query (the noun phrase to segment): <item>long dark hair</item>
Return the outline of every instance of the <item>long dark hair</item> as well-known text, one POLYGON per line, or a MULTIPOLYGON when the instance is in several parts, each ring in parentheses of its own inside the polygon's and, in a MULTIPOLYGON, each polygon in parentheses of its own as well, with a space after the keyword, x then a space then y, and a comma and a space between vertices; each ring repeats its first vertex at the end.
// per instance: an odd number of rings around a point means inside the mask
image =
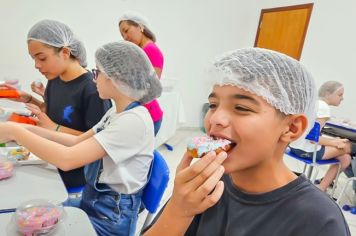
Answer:
MULTIPOLYGON (((146 27, 147 26, 142 25, 143 27, 143 31, 142 33, 148 38, 154 42, 156 42, 156 37, 154 33, 146 27)), ((140 27, 140 25, 135 22, 131 20, 125 20, 128 24, 133 26, 140 27)), ((120 21, 119 26, 121 23, 120 21)))

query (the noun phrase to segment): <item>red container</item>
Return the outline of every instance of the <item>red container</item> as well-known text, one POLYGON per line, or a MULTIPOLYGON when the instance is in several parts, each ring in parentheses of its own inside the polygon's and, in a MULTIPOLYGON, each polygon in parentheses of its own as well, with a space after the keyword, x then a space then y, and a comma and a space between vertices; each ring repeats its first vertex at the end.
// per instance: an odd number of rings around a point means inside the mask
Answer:
POLYGON ((0 89, 0 98, 20 98, 20 95, 18 91, 17 90, 9 89, 0 89))
POLYGON ((36 122, 30 118, 31 117, 19 115, 15 113, 12 113, 8 119, 8 121, 11 121, 19 123, 23 123, 27 124, 36 125, 36 122))

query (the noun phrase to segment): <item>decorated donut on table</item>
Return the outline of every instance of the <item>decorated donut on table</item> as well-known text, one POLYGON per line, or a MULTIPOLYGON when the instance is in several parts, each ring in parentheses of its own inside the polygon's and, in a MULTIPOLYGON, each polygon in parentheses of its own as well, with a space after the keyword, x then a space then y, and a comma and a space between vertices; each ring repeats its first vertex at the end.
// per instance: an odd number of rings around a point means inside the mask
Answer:
POLYGON ((28 149, 24 147, 19 147, 15 149, 9 151, 9 153, 8 153, 10 158, 14 158, 15 160, 20 161, 27 160, 29 157, 30 153, 28 149))

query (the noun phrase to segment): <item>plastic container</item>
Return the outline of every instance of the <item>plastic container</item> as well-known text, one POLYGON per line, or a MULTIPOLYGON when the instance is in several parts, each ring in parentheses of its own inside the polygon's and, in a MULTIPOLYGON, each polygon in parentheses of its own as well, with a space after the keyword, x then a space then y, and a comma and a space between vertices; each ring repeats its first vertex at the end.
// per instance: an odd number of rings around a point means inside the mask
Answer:
POLYGON ((8 119, 8 121, 11 121, 19 123, 23 123, 27 124, 36 125, 36 122, 29 117, 27 116, 21 115, 14 113, 12 113, 8 119))
POLYGON ((4 80, 5 84, 9 85, 19 90, 20 90, 21 86, 19 82, 19 79, 10 77, 4 77, 4 80))
POLYGON ((8 150, 7 143, 0 143, 0 160, 7 157, 8 155, 8 150))
POLYGON ((11 114, 11 112, 9 112, 4 109, 0 108, 0 122, 6 122, 11 114))
POLYGON ((22 203, 16 210, 14 214, 10 223, 10 230, 15 231, 23 235, 27 236, 40 235, 50 233, 55 231, 60 223, 65 219, 65 213, 62 205, 59 205, 47 200, 41 199, 36 200, 32 200, 22 203))
POLYGON ((12 161, 5 157, 1 156, 0 157, 0 181, 3 180, 10 178, 13 175, 14 171, 14 165, 13 161, 12 161))
POLYGON ((33 81, 34 85, 38 87, 42 87, 41 86, 43 87, 43 85, 41 81, 41 79, 35 79, 37 80, 33 81))
POLYGON ((7 89, 1 89, 0 92, 0 98, 20 98, 20 94, 17 90, 7 89))

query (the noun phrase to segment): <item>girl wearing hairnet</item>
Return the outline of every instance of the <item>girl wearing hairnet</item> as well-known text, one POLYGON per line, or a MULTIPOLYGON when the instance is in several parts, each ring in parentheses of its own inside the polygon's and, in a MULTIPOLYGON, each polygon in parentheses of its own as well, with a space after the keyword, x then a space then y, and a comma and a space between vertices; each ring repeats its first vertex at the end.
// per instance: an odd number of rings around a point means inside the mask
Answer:
MULTIPOLYGON (((92 128, 102 117, 111 106, 110 100, 101 100, 95 86, 92 73, 85 69, 86 63, 86 52, 83 43, 79 41, 68 26, 60 22, 52 20, 42 20, 35 24, 29 31, 27 36, 28 50, 31 57, 33 58, 35 67, 48 81, 44 96, 44 102, 37 99, 28 93, 21 91, 21 97, 18 101, 27 103, 27 107, 36 117, 37 125, 44 128, 61 132, 78 135, 92 128)), ((71 192, 81 191, 76 189, 80 189, 85 183, 83 168, 78 168, 67 172, 59 170, 62 179, 67 189, 71 192)))
POLYGON ((306 134, 314 122, 316 93, 313 79, 304 67, 297 61, 283 54, 265 49, 249 48, 228 52, 217 59, 213 64, 209 75, 213 83, 213 87, 208 98, 210 107, 205 119, 205 128, 209 136, 230 140, 233 146, 231 150, 217 154, 210 152, 192 164, 192 158, 187 152, 177 168, 172 196, 157 220, 144 235, 237 235, 241 236, 260 235, 289 236, 320 235, 326 236, 351 235, 340 208, 327 195, 315 187, 304 175, 296 176, 283 162, 284 151, 289 143, 299 139, 303 141, 306 134))
MULTIPOLYGON (((154 68, 160 79, 163 68, 164 60, 163 55, 161 51, 156 44, 156 38, 154 34, 151 30, 147 19, 138 12, 128 11, 123 14, 119 20, 119 30, 124 40, 129 41, 137 45, 142 48, 148 57, 154 68)), ((149 111, 154 122, 155 131, 155 135, 157 134, 160 128, 162 121, 163 116, 163 112, 159 105, 158 100, 154 100, 144 106, 149 110, 149 111)))
MULTIPOLYGON (((345 170, 349 166, 351 162, 351 152, 352 146, 351 142, 347 139, 334 138, 330 138, 321 136, 318 143, 319 145, 316 158, 319 160, 324 160, 334 158, 340 161, 341 167, 341 171, 345 170)), ((317 116, 317 120, 320 124, 321 128, 325 125, 326 121, 331 118, 330 106, 339 106, 339 105, 343 99, 344 89, 343 85, 336 81, 328 81, 321 86, 319 90, 319 96, 317 116)), ((292 152, 298 155, 306 158, 313 159, 313 154, 315 145, 310 143, 305 143, 305 145, 301 145, 293 144, 290 145, 292 152)), ((320 183, 319 187, 322 191, 326 191, 327 189, 336 177, 338 172, 339 165, 335 164, 330 166, 324 177, 320 183)))
POLYGON ((132 43, 123 41, 105 44, 96 51, 95 57, 97 68, 94 72, 94 77, 99 94, 102 99, 111 99, 116 103, 93 128, 79 136, 61 133, 34 126, 22 126, 16 123, 9 122, 0 124, 0 142, 14 140, 23 145, 40 158, 64 170, 71 170, 85 165, 85 175, 87 183, 84 189, 80 206, 88 215, 98 235, 134 235, 138 213, 141 202, 142 189, 146 183, 148 174, 153 156, 154 146, 154 131, 153 124, 148 111, 142 105, 160 96, 162 88, 156 74, 147 57, 141 49, 132 43))
POLYGON ((22 98, 24 102, 29 103, 28 108, 38 117, 39 121, 37 125, 47 128, 67 133, 75 134, 79 134, 86 131, 96 124, 110 107, 110 101, 100 99, 93 82, 91 72, 85 69, 87 64, 86 59, 86 51, 82 42, 78 40, 70 28, 66 25, 60 22, 52 20, 42 20, 35 24, 29 31, 27 36, 28 50, 35 63, 35 67, 48 81, 44 96, 44 103, 38 100, 29 94, 23 93, 22 98), (45 113, 41 112, 37 107, 30 104, 38 105, 45 108, 45 113))

